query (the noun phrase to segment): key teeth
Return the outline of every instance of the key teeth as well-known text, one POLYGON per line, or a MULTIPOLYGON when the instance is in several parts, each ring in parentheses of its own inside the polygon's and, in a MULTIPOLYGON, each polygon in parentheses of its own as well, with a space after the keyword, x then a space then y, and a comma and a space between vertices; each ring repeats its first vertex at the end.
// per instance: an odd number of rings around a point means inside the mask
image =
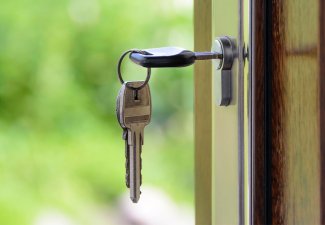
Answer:
POLYGON ((140 154, 140 187, 142 184, 142 158, 140 154))
POLYGON ((129 175, 126 175, 125 177, 126 187, 129 188, 130 188, 129 179, 129 175))
POLYGON ((125 165, 126 174, 125 177, 125 183, 127 188, 130 188, 130 182, 129 165, 129 150, 127 140, 127 129, 124 129, 123 132, 123 138, 125 141, 125 158, 126 156, 125 165))
POLYGON ((130 181, 129 170, 128 165, 128 161, 126 161, 126 172, 125 179, 126 185, 129 189, 130 188, 129 179, 130 181))

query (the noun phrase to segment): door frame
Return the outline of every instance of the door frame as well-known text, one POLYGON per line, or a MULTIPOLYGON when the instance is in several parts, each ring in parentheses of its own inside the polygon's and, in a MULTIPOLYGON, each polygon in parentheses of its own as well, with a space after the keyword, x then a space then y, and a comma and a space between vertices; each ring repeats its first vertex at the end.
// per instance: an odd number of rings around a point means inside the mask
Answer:
MULTIPOLYGON (((211 62, 209 60, 197 62, 194 66, 194 106, 195 148, 195 225, 211 225, 213 213, 212 210, 212 139, 213 141, 212 132, 212 82, 212 67, 211 62)), ((211 48, 212 38, 212 0, 194 0, 194 47, 195 51, 205 51, 211 48)))
MULTIPOLYGON (((283 167, 275 162, 282 157, 281 153, 274 151, 272 144, 276 140, 280 140, 281 136, 275 136, 274 127, 281 127, 273 122, 278 119, 271 114, 279 112, 272 105, 274 88, 272 84, 274 77, 274 67, 278 60, 274 54, 274 36, 277 28, 274 19, 280 19, 283 6, 279 2, 270 0, 249 0, 250 4, 249 63, 250 84, 249 101, 249 129, 250 135, 249 139, 250 161, 250 189, 244 192, 250 192, 250 206, 249 215, 252 219, 248 224, 265 224, 272 223, 274 217, 281 216, 276 210, 283 206, 286 200, 282 199, 275 203, 273 199, 274 195, 281 196, 284 190, 285 179, 274 176, 276 171, 285 172, 283 167)), ((213 80, 211 62, 203 61, 195 64, 194 88, 195 94, 195 186, 195 212, 197 225, 209 225, 213 223, 213 137, 213 95, 212 84, 213 80)), ((325 225, 325 66, 324 62, 325 56, 325 13, 321 10, 325 9, 325 0, 314 0, 312 4, 318 4, 318 42, 317 46, 318 74, 319 85, 318 89, 318 131, 320 165, 319 172, 320 208, 320 223, 325 225)), ((213 30, 212 29, 212 0, 194 0, 194 43, 196 51, 205 51, 211 48, 213 30)))
MULTIPOLYGON (((251 142, 252 156, 252 209, 252 224, 290 224, 293 220, 316 221, 320 224, 325 224, 325 66, 324 62, 325 56, 325 14, 323 10, 325 6, 325 0, 316 0, 308 2, 308 8, 314 9, 312 14, 319 16, 313 23, 302 24, 301 28, 292 30, 290 26, 297 26, 293 16, 299 13, 299 17, 305 18, 310 14, 305 5, 301 6, 299 1, 283 1, 261 0, 251 0, 250 53, 251 92, 252 130, 251 142), (311 125, 299 126, 295 129, 305 128, 295 134, 289 134, 294 129, 288 125, 290 118, 299 123, 306 120, 317 127, 315 140, 320 143, 313 149, 309 149, 308 153, 320 161, 294 161, 304 156, 301 149, 288 149, 288 144, 304 145, 312 139, 308 137, 300 139, 297 137, 316 129, 311 125), (294 85, 289 84, 293 81, 297 82, 290 71, 286 71, 288 60, 299 60, 304 63, 304 58, 316 63, 317 72, 308 76, 302 71, 299 75, 314 84, 319 85, 308 87, 308 81, 302 89, 297 89, 299 82, 294 85), (303 98, 295 103, 295 108, 288 108, 287 103, 289 96, 298 91, 313 92, 317 99, 309 99, 303 98), (306 42, 305 35, 304 27, 312 26, 318 34, 316 41, 306 47, 302 44, 297 45, 297 41, 306 42), (319 192, 319 205, 317 199, 305 202, 301 206, 301 199, 310 197, 309 192, 319 192), (297 111, 306 112, 302 109, 314 106, 317 114, 312 113, 300 115, 297 111), (306 183, 305 187, 291 187, 302 180, 306 183), (286 137, 291 138, 291 143, 286 141, 286 137), (314 164, 320 165, 315 169, 314 164), (303 38, 297 39, 302 34, 303 38), (318 173, 309 172, 314 170, 318 173), (298 170, 302 172, 297 175, 298 170), (312 212, 308 208, 313 208, 312 212)), ((309 67, 305 62, 304 66, 309 67)))
MULTIPOLYGON (((209 225, 215 223, 235 223, 244 224, 246 219, 245 216, 248 212, 246 201, 249 201, 246 195, 248 188, 244 187, 249 182, 244 182, 249 176, 245 175, 244 142, 244 79, 245 77, 243 68, 244 62, 242 57, 237 57, 234 64, 233 79, 233 103, 228 108, 216 105, 214 97, 214 72, 210 61, 203 61, 195 63, 194 89, 195 141, 195 216, 197 225, 209 225), (234 137, 236 141, 229 140, 229 137, 234 137), (218 201, 227 201, 227 204, 221 203, 218 201), (227 167, 226 171, 223 171, 223 166, 227 167), (219 190, 215 190, 217 185, 219 190), (219 140, 215 140, 217 136, 219 140)), ((225 7, 231 15, 226 15, 222 18, 218 14, 222 7, 228 1, 220 2, 215 2, 212 0, 194 0, 194 47, 195 51, 207 51, 211 49, 212 43, 216 37, 226 35, 234 37, 237 41, 238 56, 244 56, 243 39, 243 24, 244 20, 239 18, 243 18, 243 0, 234 0, 238 11, 229 10, 229 6, 225 5, 225 7), (227 17, 232 20, 234 25, 231 29, 227 29, 228 24, 222 24, 215 29, 216 24, 213 20, 226 19, 227 17), (217 13, 215 9, 219 9, 217 13)))

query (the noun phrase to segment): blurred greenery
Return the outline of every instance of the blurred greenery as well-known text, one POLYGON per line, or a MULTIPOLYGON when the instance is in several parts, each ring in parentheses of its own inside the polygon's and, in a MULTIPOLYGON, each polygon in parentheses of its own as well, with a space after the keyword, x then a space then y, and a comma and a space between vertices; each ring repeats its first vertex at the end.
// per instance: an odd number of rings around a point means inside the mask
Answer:
MULTIPOLYGON (((124 182, 124 143, 121 137, 122 132, 116 120, 115 111, 115 99, 120 86, 116 74, 116 63, 122 52, 131 48, 145 48, 165 46, 181 46, 192 50, 192 0, 166 0, 162 1, 136 0, 2 0, 0 10, 0 204, 0 224, 9 225, 33 224, 37 215, 45 208, 56 208, 66 212, 82 224, 93 224, 91 212, 96 208, 108 205, 113 209, 121 193, 127 191, 124 182)), ((145 129, 145 143, 143 151, 143 183, 161 188, 167 192, 178 202, 193 205, 193 160, 193 97, 192 68, 154 70, 150 82, 153 105, 152 123, 145 129)), ((144 79, 145 70, 131 63, 124 63, 123 72, 127 80, 135 80, 144 79)))

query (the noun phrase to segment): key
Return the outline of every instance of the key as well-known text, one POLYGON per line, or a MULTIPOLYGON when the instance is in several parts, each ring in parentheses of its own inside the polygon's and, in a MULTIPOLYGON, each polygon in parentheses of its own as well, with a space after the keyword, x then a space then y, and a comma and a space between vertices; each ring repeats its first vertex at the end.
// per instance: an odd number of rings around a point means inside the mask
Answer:
POLYGON ((142 166, 141 157, 142 146, 144 142, 144 127, 149 124, 151 117, 151 99, 149 86, 148 84, 141 89, 136 91, 126 87, 127 84, 133 87, 137 87, 144 83, 141 81, 136 81, 134 82, 129 82, 125 83, 124 87, 120 95, 120 108, 120 122, 127 130, 128 165, 129 171, 129 179, 130 197, 133 202, 137 203, 140 197, 140 187, 142 182, 141 169, 142 166))
POLYGON ((184 49, 176 47, 163 47, 161 48, 157 48, 141 50, 141 52, 135 52, 130 54, 130 59, 135 63, 144 67, 150 68, 173 67, 183 67, 191 65, 197 60, 218 59, 224 58, 222 52, 194 52, 184 49))
POLYGON ((126 157, 125 163, 125 167, 126 171, 125 180, 126 185, 129 189, 129 150, 128 145, 127 130, 120 115, 121 115, 121 108, 120 101, 121 103, 121 98, 123 98, 124 91, 125 87, 125 84, 123 84, 119 92, 116 102, 116 113, 118 121, 120 125, 123 130, 122 139, 125 140, 125 159, 126 157))

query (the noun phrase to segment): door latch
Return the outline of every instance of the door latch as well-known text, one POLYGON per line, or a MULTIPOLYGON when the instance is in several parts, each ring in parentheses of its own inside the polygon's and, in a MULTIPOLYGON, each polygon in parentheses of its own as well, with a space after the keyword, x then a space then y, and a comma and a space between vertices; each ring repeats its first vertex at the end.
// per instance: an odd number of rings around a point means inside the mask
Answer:
POLYGON ((226 106, 230 104, 232 96, 231 97, 232 89, 232 70, 234 59, 238 56, 237 52, 236 41, 232 38, 227 36, 217 37, 212 46, 211 52, 195 52, 177 47, 167 47, 139 50, 132 52, 129 56, 132 61, 137 64, 147 68, 181 67, 191 66, 197 60, 214 60, 214 64, 216 69, 221 71, 221 73, 216 75, 216 90, 217 101, 220 106, 226 106))

